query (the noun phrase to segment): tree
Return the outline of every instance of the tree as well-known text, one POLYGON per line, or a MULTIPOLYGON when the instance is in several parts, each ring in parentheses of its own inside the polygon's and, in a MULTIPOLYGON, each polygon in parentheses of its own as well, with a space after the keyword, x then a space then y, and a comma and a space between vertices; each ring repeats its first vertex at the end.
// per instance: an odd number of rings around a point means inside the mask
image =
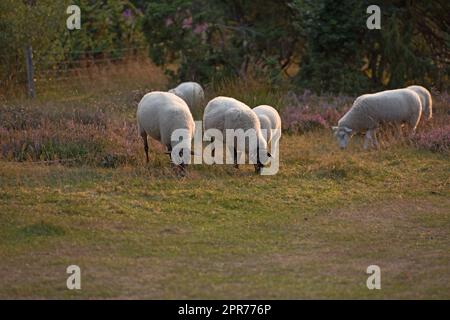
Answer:
POLYGON ((142 12, 136 9, 132 3, 128 1, 118 0, 98 1, 82 0, 72 1, 81 8, 82 14, 82 28, 79 30, 70 31, 66 29, 62 30, 59 40, 66 55, 76 59, 85 56, 92 58, 109 56, 113 58, 120 57, 125 53, 123 49, 130 48, 143 47, 145 44, 145 39, 141 30, 142 12))
POLYGON ((450 8, 448 1, 439 1, 427 2, 419 1, 415 2, 405 1, 385 1, 380 4, 382 11, 382 29, 374 32, 367 31, 364 41, 365 52, 368 62, 365 71, 375 87, 397 88, 412 83, 420 83, 429 87, 433 86, 442 89, 449 83, 450 54, 449 50, 450 40, 450 19, 448 15, 450 8))
MULTIPOLYGON (((45 51, 47 51, 54 47, 54 40, 58 37, 61 30, 58 26, 65 24, 65 6, 61 12, 62 6, 50 0, 42 0, 31 5, 29 1, 1 0, 0 6, 0 86, 5 87, 25 80, 26 76, 25 69, 24 50, 26 46, 30 45, 34 48, 45 51)), ((36 59, 43 58, 38 55, 34 55, 36 59)))
POLYGON ((365 21, 364 16, 365 10, 359 0, 354 0, 339 2, 331 0, 311 1, 294 0, 291 6, 295 9, 297 24, 297 30, 307 40, 305 52, 301 59, 300 70, 298 77, 298 82, 301 86, 306 87, 318 92, 358 92, 367 87, 367 80, 361 70, 364 64, 364 53, 362 43, 364 36, 365 21))
POLYGON ((297 30, 306 40, 306 49, 301 58, 298 82, 301 86, 313 89, 318 92, 342 92, 355 94, 370 90, 380 90, 384 88, 397 88, 413 83, 417 83, 442 89, 449 84, 450 57, 449 50, 450 37, 449 15, 450 5, 448 1, 423 2, 419 1, 378 1, 382 15, 381 30, 369 30, 366 26, 366 9, 373 1, 348 0, 340 2, 329 0, 294 0, 291 5, 295 11, 295 25, 297 30))
POLYGON ((144 31, 150 45, 150 56, 159 65, 166 66, 178 63, 180 68, 171 73, 174 77, 183 80, 202 80, 210 81, 219 78, 236 76, 245 77, 250 73, 255 74, 268 74, 275 78, 291 64, 291 58, 296 51, 297 41, 291 21, 292 13, 287 1, 261 0, 257 1, 183 0, 175 0, 167 1, 157 0, 147 5, 144 23, 144 31))
MULTIPOLYGON (((125 53, 124 48, 145 46, 145 39, 141 30, 141 19, 142 15, 128 0, 115 0, 101 1, 79 0, 75 1, 29 0, 20 1, 12 0, 1 0, 0 5, 0 85, 1 89, 24 82, 26 76, 24 52, 25 46, 31 45, 33 49, 33 62, 37 72, 53 67, 66 60, 79 59, 88 56, 93 59, 102 58, 106 55, 110 57, 119 57, 125 53), (75 4, 80 6, 82 14, 81 30, 69 31, 66 27, 66 10, 69 4, 75 4)), ((64 67, 71 67, 66 63, 64 67)))

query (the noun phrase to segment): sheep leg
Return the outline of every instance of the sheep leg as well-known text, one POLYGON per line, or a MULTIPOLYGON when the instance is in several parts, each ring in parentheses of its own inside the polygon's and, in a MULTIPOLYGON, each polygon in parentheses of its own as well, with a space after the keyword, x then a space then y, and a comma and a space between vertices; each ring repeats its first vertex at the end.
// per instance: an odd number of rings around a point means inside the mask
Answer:
POLYGON ((377 136, 376 130, 374 129, 372 133, 373 143, 374 147, 379 148, 379 142, 377 136))
POLYGON ((410 130, 410 132, 408 136, 409 140, 413 140, 415 136, 416 132, 416 127, 412 126, 410 130))
POLYGON ((167 150, 166 154, 168 154, 169 158, 171 163, 173 163, 172 158, 172 154, 171 156, 172 151, 172 147, 169 143, 168 145, 166 145, 167 150))
POLYGON ((237 169, 239 169, 238 158, 238 154, 237 149, 238 148, 234 147, 234 153, 233 151, 234 161, 234 167, 237 169))
MULTIPOLYGON (((169 145, 166 145, 167 150, 166 154, 168 154, 171 165, 173 168, 176 174, 177 174, 182 177, 184 177, 186 172, 187 166, 187 164, 183 162, 182 162, 179 164, 175 164, 175 163, 172 158, 172 152, 173 148, 172 148, 171 144, 167 144, 169 145)), ((180 150, 179 156, 182 157, 183 157, 183 150, 180 150)))
POLYGON ((412 139, 413 139, 416 133, 416 130, 420 120, 420 116, 419 118, 413 119, 410 121, 410 124, 411 130, 409 138, 412 139))
MULTIPOLYGON (((182 177, 184 177, 186 174, 187 164, 186 164, 183 162, 177 166, 178 168, 179 173, 178 174, 182 177)), ((184 153, 182 149, 180 152, 180 157, 183 157, 184 153)))
POLYGON ((363 146, 364 150, 367 150, 369 145, 369 141, 372 142, 373 142, 372 135, 372 130, 367 130, 365 137, 364 143, 363 146))
POLYGON ((144 132, 142 133, 141 134, 141 135, 143 139, 144 145, 144 149, 146 157, 146 163, 149 163, 149 148, 148 143, 147 134, 148 133, 144 132))
MULTIPOLYGON (((215 155, 215 150, 214 145, 211 151, 211 155, 214 159, 215 155)), ((211 143, 214 143, 215 139, 215 137, 211 137, 211 143)))
POLYGON ((396 124, 398 135, 398 139, 402 139, 403 137, 403 133, 402 126, 403 125, 399 124, 397 126, 396 124))

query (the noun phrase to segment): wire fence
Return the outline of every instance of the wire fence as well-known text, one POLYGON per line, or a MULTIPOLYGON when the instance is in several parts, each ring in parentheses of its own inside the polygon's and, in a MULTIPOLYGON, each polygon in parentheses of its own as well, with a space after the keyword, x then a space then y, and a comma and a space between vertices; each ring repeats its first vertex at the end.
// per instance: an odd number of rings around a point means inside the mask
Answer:
MULTIPOLYGON (((76 50, 61 52, 29 52, 25 51, 23 58, 26 62, 22 68, 18 67, 14 70, 17 73, 10 77, 9 86, 14 88, 21 87, 31 96, 53 89, 67 89, 76 86, 83 85, 87 87, 98 81, 121 82, 125 81, 127 71, 132 63, 134 66, 132 71, 134 77, 139 72, 145 72, 144 68, 138 66, 144 66, 149 64, 148 51, 148 47, 138 46, 134 47, 118 48, 106 50, 76 50)), ((18 56, 12 63, 21 63, 18 56)))

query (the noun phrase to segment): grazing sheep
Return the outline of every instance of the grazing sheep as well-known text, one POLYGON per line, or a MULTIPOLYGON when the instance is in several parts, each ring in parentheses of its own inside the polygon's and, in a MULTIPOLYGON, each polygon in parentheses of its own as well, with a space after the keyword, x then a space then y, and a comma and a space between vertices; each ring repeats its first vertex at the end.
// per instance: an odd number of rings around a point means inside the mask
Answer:
POLYGON ((184 82, 177 86, 177 87, 167 91, 176 95, 181 98, 186 102, 192 112, 196 106, 200 106, 204 99, 204 91, 200 84, 193 82, 184 82))
MULTIPOLYGON (((172 133, 178 129, 184 129, 186 133, 186 141, 183 141, 189 149, 195 128, 195 124, 190 111, 186 103, 179 97, 171 93, 154 91, 146 94, 139 103, 137 111, 137 119, 138 131, 143 139, 147 163, 149 162, 147 134, 161 142, 167 149, 170 154, 173 148, 178 145, 181 141, 172 141, 172 133)), ((179 165, 183 171, 187 164, 183 158, 179 165)), ((180 154, 181 157, 185 158, 187 155, 180 154)), ((170 156, 172 161, 175 162, 171 154, 170 156)))
POLYGON ((235 167, 238 167, 238 152, 245 152, 249 154, 250 159, 256 159, 255 170, 258 174, 264 166, 268 162, 270 155, 267 150, 267 143, 262 134, 259 119, 250 107, 235 99, 227 97, 217 97, 209 102, 205 109, 203 121, 205 133, 210 129, 218 129, 224 136, 224 140, 226 140, 226 129, 237 130, 241 129, 245 132, 251 132, 249 130, 253 129, 256 136, 256 144, 250 143, 246 150, 239 150, 234 141, 223 141, 230 148, 234 142, 234 159, 235 167))
POLYGON ((407 89, 399 89, 395 90, 389 90, 373 94, 366 94, 359 97, 354 102, 352 107, 339 121, 337 127, 332 127, 341 148, 343 149, 347 147, 350 135, 359 131, 367 130, 364 143, 364 149, 368 148, 369 141, 376 145, 377 147, 378 143, 375 132, 381 122, 392 123, 408 123, 412 128, 412 133, 414 133, 421 116, 422 108, 420 98, 414 91, 407 89))
POLYGON ((421 86, 415 85, 406 88, 412 90, 418 94, 420 98, 422 105, 422 112, 424 116, 429 121, 432 117, 432 98, 430 92, 425 88, 421 86))
POLYGON ((258 117, 260 121, 262 131, 265 138, 268 144, 272 141, 272 131, 274 130, 281 129, 281 119, 276 109, 270 106, 266 105, 261 105, 252 109, 258 117))

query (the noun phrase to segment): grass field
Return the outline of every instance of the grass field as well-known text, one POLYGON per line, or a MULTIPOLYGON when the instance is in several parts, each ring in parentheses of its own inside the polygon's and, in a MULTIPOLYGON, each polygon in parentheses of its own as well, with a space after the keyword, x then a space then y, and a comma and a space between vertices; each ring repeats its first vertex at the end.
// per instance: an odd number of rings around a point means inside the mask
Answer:
POLYGON ((167 172, 148 167, 128 167, 117 169, 104 169, 9 163, 0 163, 0 257, 0 298, 323 298, 450 298, 450 256, 449 252, 450 208, 450 163, 447 157, 403 147, 377 152, 338 152, 330 137, 315 134, 301 137, 294 136, 283 139, 281 172, 273 177, 254 176, 252 168, 194 168, 188 178, 180 179, 167 172), (75 292, 65 289, 66 266, 77 263, 82 269, 82 290, 75 292), (382 291, 369 291, 366 287, 366 267, 372 264, 380 265, 382 272, 382 291))
POLYGON ((150 165, 143 164, 143 150, 134 128, 135 103, 127 102, 122 106, 122 96, 103 99, 86 99, 80 106, 78 101, 67 101, 62 105, 47 104, 38 110, 25 106, 19 114, 3 111, 3 135, 12 141, 5 145, 0 170, 0 298, 144 298, 148 299, 219 298, 288 298, 450 298, 450 161, 448 153, 438 153, 418 148, 410 142, 392 143, 377 150, 363 151, 361 137, 354 137, 348 151, 339 151, 330 130, 320 129, 298 135, 285 135, 281 141, 280 172, 274 176, 255 176, 252 166, 242 166, 239 171, 230 166, 191 166, 187 178, 174 176, 164 153, 152 152, 150 165), (81 266, 83 290, 71 291, 66 288, 66 267, 73 264, 81 266), (382 290, 368 290, 366 268, 370 265, 380 265, 382 276, 382 290), (98 158, 113 151, 119 149, 118 164, 108 168, 99 164, 98 158), (53 153, 56 157, 82 155, 73 163, 48 163, 53 153), (38 142, 14 145, 30 136, 38 142), (90 157, 97 149, 100 155, 90 157))

